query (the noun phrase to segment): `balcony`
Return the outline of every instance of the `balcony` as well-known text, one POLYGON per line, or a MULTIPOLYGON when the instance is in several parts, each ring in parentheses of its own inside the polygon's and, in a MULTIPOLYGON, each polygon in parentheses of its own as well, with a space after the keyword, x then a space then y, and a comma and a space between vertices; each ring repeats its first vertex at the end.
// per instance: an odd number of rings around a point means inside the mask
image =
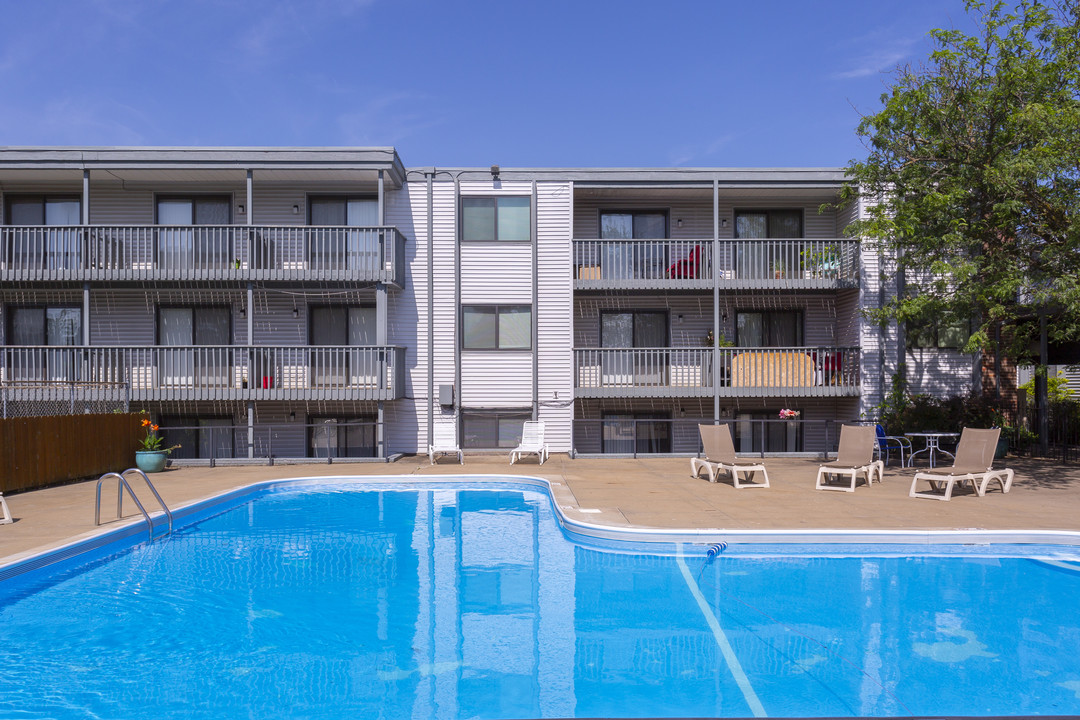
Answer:
POLYGON ((709 348, 595 348, 574 350, 575 372, 575 396, 586 398, 628 397, 636 398, 683 397, 712 397, 716 391, 721 397, 838 397, 859 395, 860 349, 852 347, 724 348, 719 351, 718 367, 714 373, 713 350, 709 348))
POLYGON ((278 346, 118 347, 112 346, 72 347, 0 347, 0 382, 8 386, 11 398, 29 400, 45 386, 71 382, 76 392, 90 392, 93 385, 126 384, 132 401, 219 401, 393 400, 404 396, 404 347, 278 346))
POLYGON ((405 238, 395 227, 308 226, 160 226, 91 226, 0 226, 0 281, 327 281, 369 283, 385 283, 399 288, 404 285, 405 259, 405 238))
POLYGON ((722 289, 734 290, 743 289, 837 289, 857 287, 859 278, 859 241, 850 239, 727 239, 718 242, 718 256, 713 258, 713 240, 601 240, 573 240, 574 286, 576 290, 634 289, 641 290, 712 290, 714 273, 722 289))

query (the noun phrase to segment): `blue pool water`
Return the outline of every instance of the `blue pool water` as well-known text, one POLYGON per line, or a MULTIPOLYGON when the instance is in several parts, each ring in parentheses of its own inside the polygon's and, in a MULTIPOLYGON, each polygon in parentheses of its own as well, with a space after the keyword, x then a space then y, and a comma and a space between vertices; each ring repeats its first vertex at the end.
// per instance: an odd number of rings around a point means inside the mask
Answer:
POLYGON ((492 489, 390 489, 351 484, 260 491, 163 540, 90 561, 77 559, 0 582, 0 718, 423 718, 1080 714, 1080 565, 1070 559, 1046 561, 981 552, 945 557, 918 555, 836 557, 836 548, 796 553, 734 545, 710 560, 706 545, 643 545, 572 541, 559 529, 547 494, 521 485, 492 489))

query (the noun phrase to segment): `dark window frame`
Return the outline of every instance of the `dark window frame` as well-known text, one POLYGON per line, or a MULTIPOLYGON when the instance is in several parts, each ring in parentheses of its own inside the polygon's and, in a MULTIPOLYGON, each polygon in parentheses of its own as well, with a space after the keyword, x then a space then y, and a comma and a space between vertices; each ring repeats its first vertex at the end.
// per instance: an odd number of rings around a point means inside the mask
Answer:
POLYGON ((223 309, 227 311, 229 346, 235 346, 233 320, 233 306, 228 304, 195 304, 173 303, 160 303, 155 308, 155 346, 161 346, 161 309, 189 309, 193 311, 192 321, 193 335, 193 346, 199 346, 194 341, 194 330, 196 323, 194 312, 200 309, 223 309))
POLYGON ((460 349, 464 351, 503 352, 533 352, 533 338, 536 320, 533 306, 529 303, 501 303, 497 304, 483 303, 469 303, 460 305, 459 321, 461 329, 460 340, 460 349), (494 347, 471 347, 467 345, 465 329, 465 316, 466 310, 474 308, 494 309, 496 319, 496 343, 494 347), (498 320, 500 313, 503 309, 520 309, 528 308, 530 321, 528 337, 529 343, 528 347, 520 347, 504 348, 500 346, 501 339, 498 335, 499 325, 498 320))
POLYGON ((464 243, 489 243, 531 245, 535 238, 534 226, 535 220, 535 209, 531 195, 510 194, 482 195, 462 195, 459 201, 459 212, 458 229, 460 241, 464 243), (529 205, 529 238, 525 240, 500 240, 498 204, 501 199, 527 200, 529 205), (469 239, 465 233, 465 203, 470 200, 491 200, 494 204, 495 222, 494 239, 469 239))
POLYGON ((740 239, 738 232, 738 219, 740 215, 759 215, 764 214, 766 218, 766 231, 765 238, 746 238, 749 239, 768 239, 772 238, 785 239, 787 237, 773 236, 771 229, 771 213, 799 213, 799 234, 797 238, 806 238, 806 209, 799 207, 770 207, 768 208, 735 208, 733 214, 733 235, 735 239, 740 239))
POLYGON ((45 323, 44 329, 46 334, 44 346, 48 345, 48 319, 47 312, 51 309, 78 310, 79 314, 78 342, 73 345, 60 345, 52 347, 81 347, 84 334, 84 327, 83 306, 76 304, 62 303, 58 304, 42 303, 29 303, 27 304, 7 304, 3 306, 5 319, 4 326, 5 333, 4 338, 4 347, 23 347, 11 345, 11 339, 14 334, 14 310, 34 310, 38 309, 43 310, 45 323))
POLYGON ((905 324, 905 350, 949 350, 961 352, 972 333, 972 322, 968 322, 966 327, 962 327, 962 321, 954 325, 950 323, 937 320, 932 320, 915 327, 910 321, 905 324), (954 333, 963 338, 958 344, 943 344, 942 333, 954 333))
POLYGON ((608 423, 633 422, 633 441, 635 448, 633 452, 637 454, 669 454, 673 452, 674 442, 674 413, 668 410, 646 411, 622 411, 609 410, 601 412, 601 454, 616 454, 614 450, 606 447, 608 441, 605 430, 608 423), (638 432, 641 427, 641 423, 651 422, 659 423, 656 427, 662 427, 666 429, 666 433, 662 432, 655 437, 639 436, 638 432), (650 445, 655 445, 658 449, 650 451, 650 445), (623 417, 627 415, 633 416, 630 418, 623 417))
POLYGON ((356 449, 370 450, 370 454, 350 454, 348 442, 348 424, 363 424, 367 426, 373 426, 377 424, 377 416, 373 414, 354 415, 350 413, 332 414, 323 414, 307 416, 305 439, 307 457, 324 459, 328 456, 315 454, 314 436, 318 428, 327 426, 325 421, 333 420, 338 435, 336 449, 340 451, 344 447, 345 453, 340 452, 330 457, 377 457, 378 449, 378 436, 377 427, 371 427, 372 441, 371 445, 360 446, 356 449))
POLYGON ((759 346, 747 346, 741 343, 741 338, 739 338, 738 321, 740 314, 751 313, 766 315, 776 313, 795 313, 799 316, 798 323, 799 337, 795 347, 800 347, 805 346, 806 329, 805 325, 806 321, 806 313, 804 308, 796 307, 794 308, 772 308, 768 309, 744 308, 737 308, 734 313, 735 347, 787 347, 785 346, 771 346, 767 345, 759 346))
MULTIPOLYGON (((316 345, 313 341, 313 332, 315 328, 314 315, 317 310, 331 308, 335 308, 346 309, 346 315, 349 309, 361 309, 374 310, 378 307, 373 303, 360 303, 340 304, 322 303, 324 304, 309 305, 307 315, 307 344, 310 346, 321 347, 316 345)), ((353 346, 346 343, 345 347, 374 347, 372 346, 353 346)), ((346 338, 348 334, 346 325, 346 338)))
POLYGON ((183 446, 173 456, 182 459, 205 459, 199 453, 200 433, 206 432, 211 440, 211 448, 215 459, 236 457, 236 446, 235 429, 237 425, 236 418, 230 415, 216 414, 206 414, 190 415, 161 413, 158 417, 158 423, 161 427, 162 447, 168 447, 178 443, 183 446), (209 425, 200 427, 200 421, 219 421, 224 420, 229 421, 229 430, 224 434, 228 439, 229 455, 220 455, 216 454, 213 441, 221 437, 221 433, 214 433, 208 428, 215 427, 209 425), (169 426, 175 427, 192 428, 181 432, 185 435, 181 437, 169 436, 169 426), (194 448, 184 447, 181 441, 189 434, 194 434, 196 444, 194 448), (171 422, 177 419, 181 422, 171 422))
POLYGON ((664 207, 644 208, 638 207, 630 208, 604 207, 597 210, 597 238, 602 240, 603 219, 604 215, 663 215, 665 225, 663 238, 639 238, 642 239, 658 239, 662 240, 671 239, 671 211, 670 207, 664 207))
POLYGON ((42 207, 42 214, 43 222, 40 227, 50 227, 44 224, 45 210, 45 205, 49 200, 70 201, 76 201, 79 206, 79 215, 81 223, 83 209, 82 202, 83 199, 81 195, 68 193, 4 193, 4 225, 12 225, 11 216, 11 205, 13 200, 20 200, 25 201, 31 199, 36 199, 40 198, 42 207))
MULTIPOLYGON (((305 217, 306 227, 328 227, 312 225, 312 207, 315 202, 333 200, 339 200, 346 205, 346 221, 347 219, 347 203, 351 200, 370 200, 378 201, 378 197, 377 193, 345 193, 341 194, 331 193, 310 193, 305 196, 306 219, 305 217)), ((342 227, 349 227, 346 222, 342 227)), ((367 227, 365 226, 354 226, 357 227, 367 227)))
POLYGON ((496 408, 476 408, 462 407, 460 411, 461 420, 460 425, 461 436, 459 440, 463 449, 512 449, 520 443, 520 435, 514 444, 502 445, 488 445, 469 443, 467 429, 469 419, 467 416, 476 417, 495 418, 496 429, 500 420, 504 418, 513 420, 519 424, 518 430, 521 431, 524 422, 533 420, 532 407, 496 408))
MULTIPOLYGON (((191 201, 193 206, 193 217, 191 226, 200 225, 195 220, 195 204, 200 200, 224 200, 228 208, 228 218, 225 225, 233 225, 233 207, 235 199, 235 193, 196 193, 192 194, 178 193, 161 193, 154 195, 154 225, 161 225, 159 215, 159 205, 161 201, 191 201)), ((250 213, 250 208, 245 209, 250 213)))
MULTIPOLYGON (((599 311, 598 320, 598 329, 597 338, 599 347, 604 347, 603 339, 604 316, 613 314, 617 315, 626 314, 633 316, 644 314, 663 315, 665 323, 664 334, 666 338, 666 344, 660 347, 672 348, 671 317, 671 308, 630 308, 626 309, 606 308, 599 311)), ((652 346, 637 346, 637 326, 632 317, 632 332, 633 336, 631 348, 652 346)))

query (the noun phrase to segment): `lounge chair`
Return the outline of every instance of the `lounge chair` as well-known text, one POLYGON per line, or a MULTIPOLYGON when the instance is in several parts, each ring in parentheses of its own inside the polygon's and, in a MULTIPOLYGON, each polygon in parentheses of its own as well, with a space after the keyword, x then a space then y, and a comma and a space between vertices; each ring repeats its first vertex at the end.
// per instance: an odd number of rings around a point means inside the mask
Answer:
POLYGON ((887 465, 889 460, 891 450, 895 449, 899 451, 901 463, 901 467, 905 467, 905 451, 910 459, 913 450, 910 438, 902 436, 887 436, 882 425, 878 424, 876 427, 876 437, 877 443, 875 447, 878 461, 884 454, 884 464, 887 465))
POLYGON ((993 470, 992 465, 1001 428, 983 429, 964 428, 957 446, 953 466, 920 471, 914 475, 908 497, 917 497, 949 501, 955 485, 970 482, 977 495, 981 497, 985 495, 987 486, 993 480, 998 481, 1004 494, 1011 489, 1014 473, 1013 469, 993 470), (916 492, 919 479, 928 481, 933 492, 916 492), (940 491, 944 484, 944 492, 940 491))
POLYGON ((876 436, 876 428, 869 426, 842 425, 841 430, 837 461, 820 465, 817 477, 816 490, 835 490, 854 492, 858 476, 862 475, 866 478, 867 484, 871 486, 876 474, 878 482, 882 481, 884 464, 881 460, 873 460, 876 436), (850 476, 850 485, 829 485, 824 483, 825 477, 844 475, 850 476))
POLYGON ((765 465, 756 462, 740 460, 736 457, 730 426, 699 424, 699 431, 706 458, 691 458, 691 475, 698 478, 700 471, 703 467, 708 473, 709 482, 716 482, 719 472, 730 472, 734 487, 738 489, 756 487, 769 487, 769 479, 765 465), (760 483, 751 482, 756 472, 762 472, 764 482, 760 483), (746 482, 740 482, 740 473, 747 473, 746 482))
POLYGON ((519 445, 510 452, 510 465, 514 464, 516 460, 520 460, 523 454, 536 453, 541 466, 549 454, 548 446, 544 441, 545 426, 543 421, 525 421, 523 427, 522 437, 519 445))
POLYGON ((457 426, 454 420, 435 420, 433 428, 433 437, 429 449, 429 461, 433 466, 437 455, 448 454, 457 454, 459 464, 463 464, 463 453, 459 446, 457 438, 457 426))
POLYGON ((14 522, 10 513, 10 511, 5 499, 3 497, 2 493, 0 493, 0 513, 3 513, 0 517, 0 524, 10 524, 14 522))

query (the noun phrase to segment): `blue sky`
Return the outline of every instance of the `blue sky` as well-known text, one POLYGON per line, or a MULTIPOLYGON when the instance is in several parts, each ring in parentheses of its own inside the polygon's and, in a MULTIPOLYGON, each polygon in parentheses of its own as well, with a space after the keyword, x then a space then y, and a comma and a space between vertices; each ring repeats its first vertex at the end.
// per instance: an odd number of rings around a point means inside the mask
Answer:
POLYGON ((926 32, 935 27, 972 27, 961 0, 758 0, 575 2, 422 2, 418 0, 185 0, 9 0, 0 47, 0 145, 396 146, 406 165, 537 167, 833 167, 865 154, 854 132, 860 113, 873 113, 897 63, 924 60, 930 48, 926 32))

